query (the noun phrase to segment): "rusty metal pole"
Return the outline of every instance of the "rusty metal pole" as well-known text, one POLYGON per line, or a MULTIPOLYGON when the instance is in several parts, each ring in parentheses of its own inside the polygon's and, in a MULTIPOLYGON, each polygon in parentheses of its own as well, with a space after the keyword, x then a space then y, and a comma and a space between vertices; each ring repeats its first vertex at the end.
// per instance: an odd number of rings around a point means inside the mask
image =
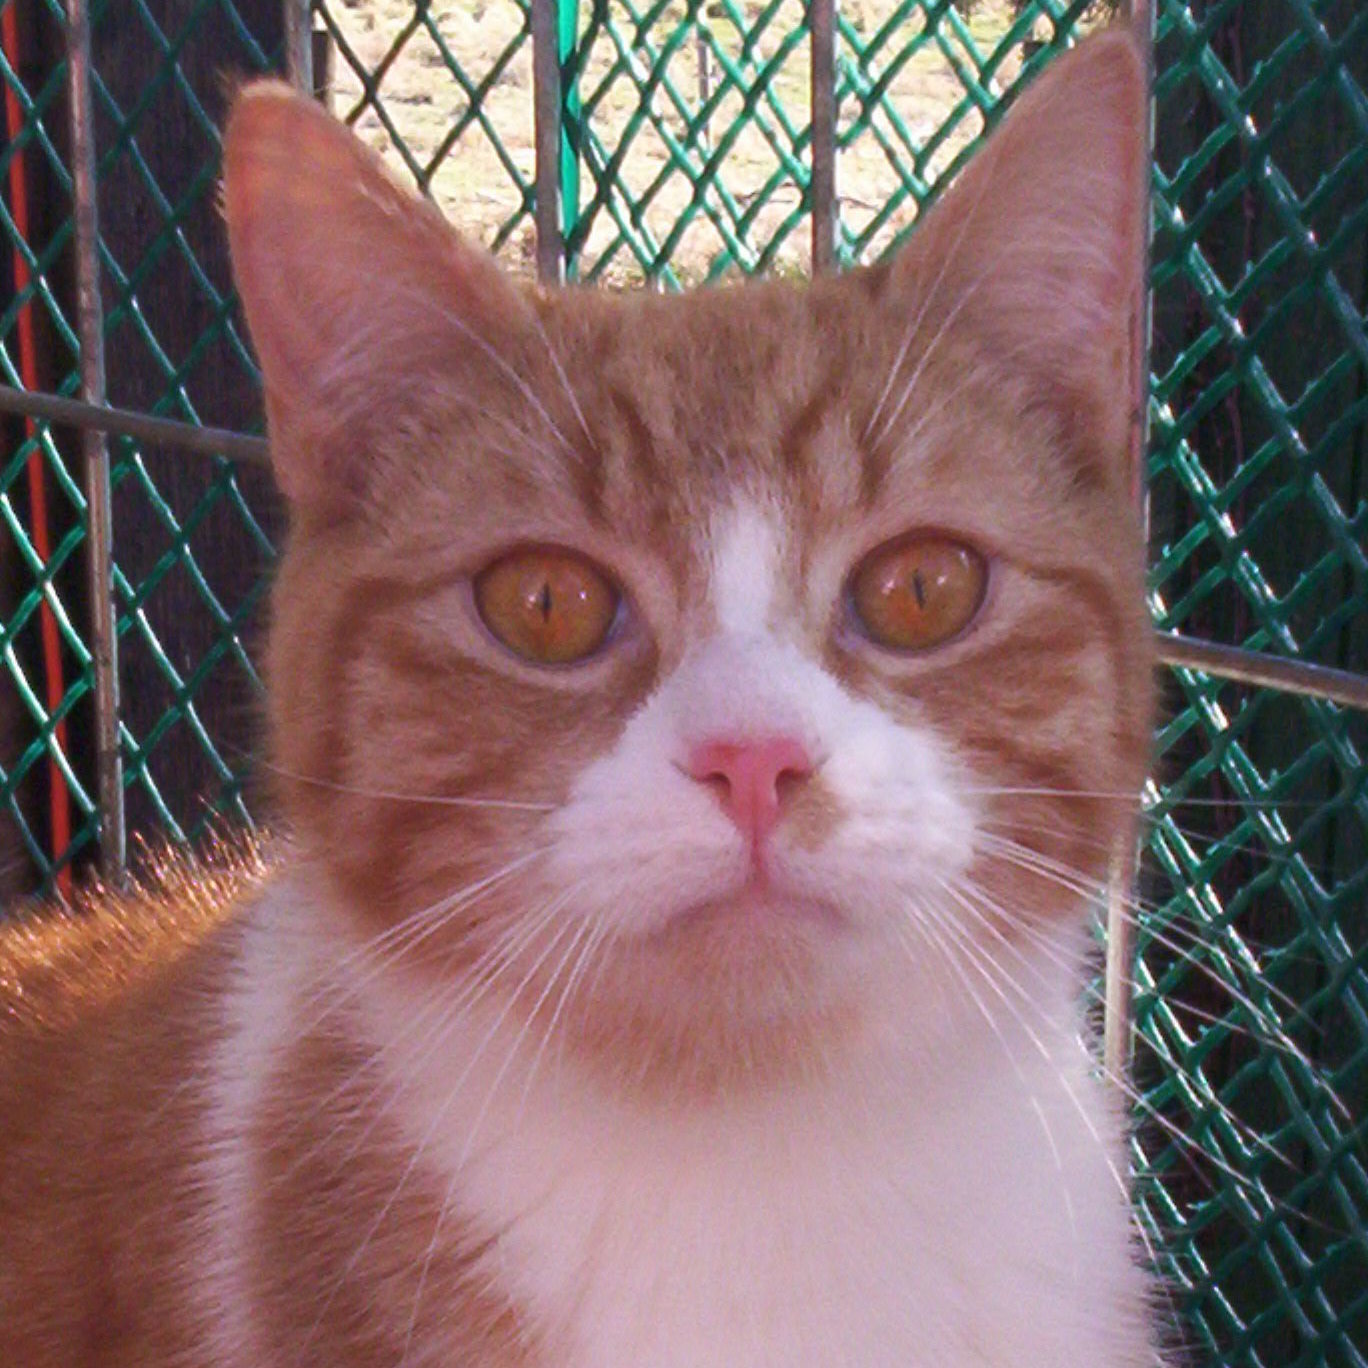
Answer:
MULTIPOLYGON (((1136 949, 1135 895, 1137 886, 1139 831, 1130 831, 1119 841, 1110 858, 1107 898, 1104 1022, 1104 1068, 1116 1087, 1125 1090, 1132 1060, 1134 1020, 1134 980, 1136 949)), ((1148 409, 1151 326, 1151 300, 1148 276, 1149 241, 1152 230, 1150 180, 1147 176, 1143 211, 1145 216, 1144 253, 1138 295, 1132 306, 1131 438, 1129 455, 1131 488, 1144 517, 1146 511, 1145 466, 1149 435, 1148 409)), ((1153 161, 1154 135, 1153 84, 1153 40, 1154 14, 1150 0, 1128 0, 1127 14, 1144 46, 1147 88, 1150 92, 1147 136, 1150 166, 1153 161)))
POLYGON ((538 275, 543 284, 559 284, 564 276, 564 244, 561 223, 561 80, 557 0, 531 0, 531 22, 533 46, 535 170, 535 218, 537 239, 536 254, 538 275))
POLYGON ((293 86, 307 95, 312 95, 315 89, 313 63, 312 12, 311 0, 283 0, 283 26, 287 76, 293 86))
POLYGON ((810 34, 811 179, 810 194, 812 221, 812 268, 814 275, 832 270, 836 263, 837 229, 837 203, 836 170, 835 21, 837 0, 808 0, 808 19, 810 34))
MULTIPOLYGON (((126 869, 126 837, 120 733, 120 715, 116 616, 113 598, 113 530, 108 448, 104 433, 93 427, 82 430, 81 442, 87 510, 88 569, 94 687, 100 865, 104 878, 119 883, 126 869)), ((106 400, 96 178, 96 153, 92 105, 90 17, 87 0, 68 0, 69 93, 81 384, 81 398, 86 403, 103 406, 106 400)))

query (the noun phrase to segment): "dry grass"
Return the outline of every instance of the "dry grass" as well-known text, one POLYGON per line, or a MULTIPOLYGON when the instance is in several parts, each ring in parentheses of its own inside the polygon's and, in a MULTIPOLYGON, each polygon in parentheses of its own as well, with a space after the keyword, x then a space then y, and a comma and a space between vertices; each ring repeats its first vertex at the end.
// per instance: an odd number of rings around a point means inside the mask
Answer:
MULTIPOLYGON (((534 170, 532 56, 524 6, 515 0, 469 0, 428 6, 428 27, 418 20, 414 0, 330 0, 329 14, 363 68, 379 75, 379 99, 393 130, 367 105, 356 122, 362 134, 397 164, 408 164, 458 226, 498 248, 509 262, 530 269, 536 235, 513 171, 530 186, 534 170), (503 149, 503 158, 482 123, 470 120, 471 100, 449 68, 438 38, 475 87, 497 72, 478 104, 503 149)), ((695 163, 726 143, 720 176, 702 197, 705 208, 739 239, 739 264, 802 273, 810 264, 810 229, 800 212, 801 190, 775 147, 801 164, 808 154, 784 128, 769 99, 778 102, 801 145, 809 120, 809 65, 803 0, 781 0, 749 52, 744 85, 765 67, 767 93, 733 139, 730 130, 744 112, 743 95, 728 87, 711 118, 695 163)), ((662 85, 648 99, 651 118, 637 127, 617 165, 613 193, 597 212, 580 256, 580 274, 619 282, 644 274, 613 217, 616 211, 637 241, 663 245, 696 196, 693 182, 671 166, 667 138, 684 139, 687 120, 662 85)), ((686 12, 675 0, 644 35, 635 33, 622 0, 610 0, 606 11, 616 31, 593 29, 579 85, 591 134, 609 155, 619 148, 643 102, 641 86, 686 12)), ((932 182, 983 125, 951 61, 963 53, 947 24, 940 29, 951 56, 931 42, 902 65, 887 87, 886 100, 920 146, 953 117, 953 127, 919 175, 932 182)), ((842 146, 837 173, 843 225, 861 234, 900 186, 901 176, 873 130, 865 127, 842 146)), ((688 115, 699 105, 704 81, 727 86, 719 60, 742 61, 745 36, 715 3, 702 10, 715 47, 704 67, 692 32, 672 49, 665 71, 688 115)), ((706 213, 699 213, 670 247, 669 264, 680 279, 699 279, 733 264, 726 236, 706 213)), ((1006 0, 979 0, 968 24, 982 54, 997 46, 1011 18, 1006 0)), ((895 9, 889 0, 844 0, 841 14, 866 44, 895 9)), ((341 52, 334 57, 331 103, 336 112, 352 116, 362 101, 362 84, 341 52)), ((895 27, 872 65, 883 71, 922 29, 919 10, 895 27)), ((875 253, 916 215, 910 199, 873 233, 867 248, 875 253)), ((994 77, 996 89, 1010 84, 1020 68, 1020 49, 1013 49, 994 77)), ((860 106, 852 96, 841 102, 842 138, 860 106)), ((765 11, 756 0, 739 0, 747 28, 765 11)), ((587 207, 597 187, 585 172, 579 202, 587 207)), ((874 123, 887 137, 893 129, 882 113, 874 123)), ((581 5, 582 25, 592 7, 581 5)))

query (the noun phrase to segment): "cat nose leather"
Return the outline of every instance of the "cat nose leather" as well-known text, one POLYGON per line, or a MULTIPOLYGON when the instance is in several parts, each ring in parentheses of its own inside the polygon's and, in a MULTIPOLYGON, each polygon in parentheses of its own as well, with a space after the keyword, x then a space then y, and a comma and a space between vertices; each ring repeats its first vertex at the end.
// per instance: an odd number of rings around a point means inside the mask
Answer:
POLYGON ((780 787, 809 778, 814 768, 805 747, 793 736, 773 736, 738 741, 711 740, 697 744, 690 750, 685 770, 694 780, 715 788, 725 811, 756 848, 778 821, 783 795, 780 787))

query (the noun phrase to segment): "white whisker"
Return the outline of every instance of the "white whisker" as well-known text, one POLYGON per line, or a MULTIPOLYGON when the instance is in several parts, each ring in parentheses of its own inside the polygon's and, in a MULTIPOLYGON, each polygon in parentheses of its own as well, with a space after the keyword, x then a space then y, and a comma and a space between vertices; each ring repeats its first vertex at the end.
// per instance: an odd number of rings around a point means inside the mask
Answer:
MULTIPOLYGON (((905 330, 873 411, 862 432, 862 441, 868 444, 875 424, 881 419, 890 393, 907 358, 909 351, 940 291, 950 267, 957 261, 964 241, 984 201, 988 178, 984 178, 985 183, 961 220, 947 250, 942 255, 934 278, 905 330)), ((958 313, 961 305, 951 310, 951 316, 940 328, 923 354, 908 390, 905 390, 899 410, 905 405, 910 388, 914 387, 924 364, 949 324, 958 313)), ((879 438, 887 431, 890 423, 881 423, 879 438)))
POLYGON ((464 1168, 473 1149, 477 1135, 500 1086, 539 1014, 553 992, 561 975, 584 940, 592 934, 593 922, 581 922, 572 936, 534 1003, 526 1013, 523 1022, 506 1051, 504 1059, 495 1073, 484 1100, 468 1130, 466 1139, 457 1167, 464 1168))
POLYGON ((333 1282, 331 1290, 321 1305, 304 1342, 310 1343, 328 1309, 386 1218, 432 1142, 467 1080, 519 997, 570 926, 566 922, 548 941, 498 1015, 480 1045, 468 1059, 425 1133, 414 1147, 409 1159, 377 1215, 333 1282))
MULTIPOLYGON (((1062 969, 1073 968, 1050 941, 1025 918, 1008 918, 1006 911, 982 890, 966 884, 957 890, 946 886, 959 905, 1006 946, 1012 943, 999 928, 974 905, 974 899, 981 901, 987 909, 1010 921, 1015 930, 1026 935, 1062 969)), ((1290 1169, 1291 1163, 1270 1141, 1248 1130, 1237 1117, 1215 1094, 1203 1089, 1202 1093, 1211 1108, 1221 1114, 1237 1132, 1243 1132, 1250 1143, 1272 1156, 1290 1169)), ((1144 1095, 1128 1081, 1107 1071, 1106 1076, 1117 1084, 1133 1103, 1153 1110, 1144 1095)), ((1182 1139, 1181 1133, 1155 1111, 1154 1117, 1162 1125, 1171 1130, 1175 1139, 1182 1139)), ((1232 1170, 1229 1176, 1238 1181, 1246 1181, 1232 1170)), ((1168 1060, 1174 1069, 1178 1068, 1177 1061, 1168 1060)), ((1156 1043, 1147 1036, 1147 1040, 1153 1048, 1156 1043)))
POLYGON ((593 445, 592 434, 580 404, 558 355, 551 343, 539 314, 534 311, 533 315, 537 330, 560 384, 571 407, 581 432, 588 444, 593 445))
POLYGON ((355 947, 340 959, 329 963, 317 978, 315 987, 296 1005, 300 1009, 311 1009, 322 997, 333 996, 320 1013, 300 1026, 299 1035, 310 1035, 343 1002, 353 999, 402 955, 408 953, 443 930, 457 914, 468 909, 493 890, 545 853, 547 848, 541 847, 519 856, 493 872, 415 912, 406 915, 355 947), (342 993, 343 971, 368 958, 372 962, 366 974, 346 977, 346 992, 342 993))
POLYGON ((436 302, 427 296, 419 302, 426 311, 436 307, 444 321, 452 326, 491 362, 514 387, 526 403, 541 419, 547 430, 566 452, 573 453, 573 448, 536 393, 515 367, 454 309, 436 306, 436 302))
POLYGON ((599 947, 608 939, 609 929, 606 919, 600 916, 589 922, 589 932, 567 978, 554 1010, 543 1032, 542 1040, 526 1070, 526 1075, 513 1128, 518 1127, 545 1051, 557 1029, 561 1016, 583 976, 586 967, 599 947))
MULTIPOLYGON (((951 920, 929 914, 921 908, 921 930, 938 948, 941 956, 960 982, 966 994, 997 1040, 1037 1119, 1059 1176, 1061 1193, 1067 1221, 1073 1236, 1072 1245, 1076 1255, 1079 1243, 1076 1214, 1061 1153, 1044 1109, 1039 1100, 996 1017, 979 996, 965 974, 959 951, 965 955, 963 963, 975 968, 999 997, 1007 1002, 1000 985, 970 956, 968 942, 951 920), (939 933, 948 934, 948 943, 939 933)), ((1054 1062, 1048 1050, 1030 1028, 1025 1027, 1027 1035, 1048 1062, 1054 1062)), ((1090 1120, 1080 1108, 1089 1129, 1095 1135, 1090 1120)))
MULTIPOLYGON (((391 1079, 387 1095, 381 1100, 379 1094, 385 1082, 384 1076, 358 1100, 370 1119, 334 1166, 334 1173, 346 1169, 378 1122, 402 1093, 406 1078, 419 1076, 458 1023, 492 990, 519 954, 531 944, 559 912, 561 904, 555 901, 531 918, 514 923, 470 970, 462 990, 450 999, 435 996, 386 1041, 390 1051, 410 1040, 419 1027, 431 1022, 424 1034, 408 1051, 408 1067, 400 1078, 391 1079)), ((342 1079, 314 1108, 320 1111, 343 1095, 356 1080, 355 1075, 342 1079)), ((296 1160, 288 1172, 293 1173, 329 1143, 342 1122, 296 1160)), ((383 1061, 379 1056, 371 1056, 362 1067, 370 1071, 381 1068, 383 1061)))
MULTIPOLYGON (((1140 932, 1208 977, 1259 1021, 1278 1020, 1277 1012, 1270 1014, 1227 978, 1218 974, 1197 956, 1196 950, 1201 949, 1229 964, 1226 948, 1235 948, 1242 958, 1243 973, 1239 976, 1254 981, 1271 997, 1295 1015, 1301 1006, 1268 978, 1245 944, 1229 926, 1224 929, 1222 947, 1191 933, 1195 949, 1183 946, 1143 916, 1146 909, 1132 899, 1123 899, 1124 906, 1140 932)), ((1017 867, 1046 879, 1081 899, 1096 898, 1098 891, 1080 872, 1017 842, 985 833, 981 838, 985 847, 1017 867)), ((1310 1061, 1298 1054, 1299 1061, 1311 1069, 1310 1061)))

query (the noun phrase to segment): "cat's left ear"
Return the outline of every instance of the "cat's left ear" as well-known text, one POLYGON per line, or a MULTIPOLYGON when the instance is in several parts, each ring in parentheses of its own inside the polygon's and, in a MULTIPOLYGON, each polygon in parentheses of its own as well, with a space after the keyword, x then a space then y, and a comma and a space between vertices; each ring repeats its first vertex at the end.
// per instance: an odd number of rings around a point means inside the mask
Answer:
POLYGON ((432 204, 397 184, 376 154, 316 104, 276 81, 249 85, 237 98, 225 133, 223 198, 236 283, 262 370, 276 479, 295 509, 333 517, 355 507, 365 495, 378 445, 366 436, 405 420, 406 391, 436 380, 455 385, 487 379, 476 371, 498 370, 489 357, 514 352, 520 333, 532 326, 529 302, 482 249, 459 238, 432 204))
POLYGON ((1143 287, 1149 157, 1146 70, 1137 36, 1118 27, 1091 38, 1058 59, 1023 94, 945 196, 935 205, 894 264, 893 281, 904 297, 903 312, 924 313, 933 332, 939 320, 977 342, 1002 367, 1025 376, 1038 400, 1051 408, 1073 446, 1106 463, 1109 475, 1119 474, 1131 424, 1138 330, 1135 310, 1143 287))

